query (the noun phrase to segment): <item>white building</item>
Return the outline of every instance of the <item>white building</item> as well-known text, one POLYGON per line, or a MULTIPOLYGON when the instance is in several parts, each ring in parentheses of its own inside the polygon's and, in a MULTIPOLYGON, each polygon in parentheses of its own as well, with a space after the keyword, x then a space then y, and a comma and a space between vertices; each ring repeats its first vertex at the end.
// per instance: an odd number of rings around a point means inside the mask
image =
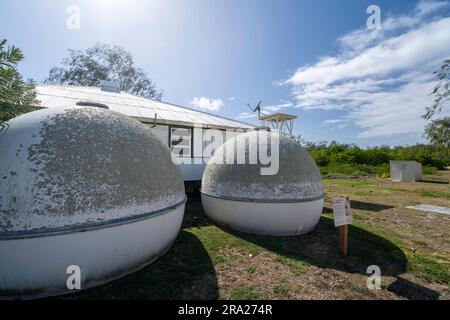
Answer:
POLYGON ((226 131, 237 134, 257 128, 256 126, 224 117, 168 103, 157 101, 120 91, 106 82, 102 88, 94 87, 42 85, 37 86, 37 98, 39 102, 37 108, 68 107, 79 105, 101 107, 127 115, 145 124, 158 136, 163 140, 172 151, 176 153, 178 158, 182 158, 184 163, 180 165, 185 181, 200 181, 208 158, 204 156, 203 151, 210 141, 203 138, 202 129, 216 129, 222 131, 224 143, 230 136, 225 135, 226 131))
POLYGON ((422 165, 415 161, 390 161, 390 176, 392 181, 414 182, 422 180, 422 165))

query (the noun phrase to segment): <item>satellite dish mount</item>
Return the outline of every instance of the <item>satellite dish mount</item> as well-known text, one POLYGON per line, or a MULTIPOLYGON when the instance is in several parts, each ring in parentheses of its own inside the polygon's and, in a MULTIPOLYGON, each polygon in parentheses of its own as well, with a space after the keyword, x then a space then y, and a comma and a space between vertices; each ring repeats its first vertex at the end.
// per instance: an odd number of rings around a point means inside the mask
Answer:
POLYGON ((297 119, 297 116, 283 113, 263 114, 261 110, 262 101, 260 101, 253 109, 248 103, 248 107, 254 112, 258 112, 258 118, 262 123, 262 127, 269 128, 278 133, 281 134, 292 137, 293 136, 294 120, 297 119))

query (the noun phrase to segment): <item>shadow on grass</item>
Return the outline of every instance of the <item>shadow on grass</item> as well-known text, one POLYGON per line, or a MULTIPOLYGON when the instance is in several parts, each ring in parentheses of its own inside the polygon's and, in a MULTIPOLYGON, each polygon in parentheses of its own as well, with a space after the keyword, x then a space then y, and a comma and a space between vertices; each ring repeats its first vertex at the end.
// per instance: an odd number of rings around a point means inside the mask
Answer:
POLYGON ((349 225, 349 255, 343 259, 340 255, 338 248, 338 232, 331 218, 321 217, 319 224, 313 232, 304 235, 293 237, 278 237, 251 235, 236 231, 226 227, 219 227, 223 230, 243 239, 287 258, 300 260, 319 267, 333 269, 351 273, 355 273, 370 276, 366 273, 368 266, 375 265, 380 267, 382 276, 392 276, 397 277, 396 285, 387 289, 403 297, 420 299, 424 298, 433 299, 438 298, 440 294, 416 284, 412 285, 400 280, 398 276, 406 271, 407 259, 402 250, 390 241, 353 225, 349 225))
POLYGON ((182 226, 182 229, 206 227, 214 225, 205 215, 203 209, 202 205, 201 198, 193 197, 189 197, 187 204, 182 226))
POLYGON ((67 299, 143 299, 157 300, 162 299, 166 300, 185 299, 218 299, 218 284, 214 266, 208 253, 198 238, 190 232, 185 231, 181 231, 173 247, 163 256, 154 263, 131 275, 102 286, 84 291, 78 294, 63 297, 67 299))
POLYGON ((248 234, 233 230, 227 227, 220 226, 219 228, 240 238, 283 256, 304 261, 322 268, 331 268, 353 273, 366 274, 367 267, 371 265, 379 265, 384 275, 390 275, 394 276, 402 273, 406 271, 406 258, 401 249, 391 242, 365 230, 352 225, 349 226, 349 253, 347 257, 343 258, 339 255, 338 244, 339 246, 338 231, 334 226, 333 220, 322 216, 315 230, 307 234, 293 237, 281 237, 263 236, 248 234))
MULTIPOLYGON (((351 200, 351 208, 359 210, 364 210, 369 211, 378 212, 389 209, 394 208, 393 206, 374 203, 365 202, 361 201, 351 200)), ((323 213, 333 213, 333 212, 332 208, 324 207, 323 209, 323 213)))
POLYGON ((355 209, 362 210, 377 212, 393 208, 393 206, 380 204, 374 203, 365 202, 361 201, 351 200, 351 207, 355 209))
POLYGON ((416 284, 410 281, 400 277, 397 277, 397 280, 390 285, 389 284, 388 290, 393 292, 399 295, 409 299, 430 300, 437 300, 441 294, 435 291, 416 284))
POLYGON ((333 213, 333 210, 331 208, 325 207, 323 209, 323 213, 333 213))
POLYGON ((423 179, 425 180, 420 180, 421 183, 426 183, 443 184, 449 184, 449 181, 447 180, 439 180, 423 179))

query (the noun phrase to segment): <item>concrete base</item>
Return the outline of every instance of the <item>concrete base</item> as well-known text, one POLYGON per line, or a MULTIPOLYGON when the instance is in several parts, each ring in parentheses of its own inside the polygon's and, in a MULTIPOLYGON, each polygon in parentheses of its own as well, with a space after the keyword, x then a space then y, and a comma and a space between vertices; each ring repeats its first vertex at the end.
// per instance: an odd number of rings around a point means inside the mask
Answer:
POLYGON ((229 200, 213 197, 202 193, 202 200, 204 211, 209 218, 222 225, 230 227, 236 230, 249 233, 262 235, 285 236, 293 236, 307 233, 313 230, 319 221, 323 209, 324 199, 307 202, 287 203, 278 203, 252 202, 229 200))
POLYGON ((177 237, 183 218, 185 204, 159 215, 154 216, 141 220, 87 231, 20 239, 0 240, 0 299, 30 299, 78 292, 75 290, 67 290, 67 279, 72 275, 66 273, 68 267, 72 265, 80 266, 81 272, 81 290, 100 285, 129 274, 151 263, 157 259, 169 249, 177 237))

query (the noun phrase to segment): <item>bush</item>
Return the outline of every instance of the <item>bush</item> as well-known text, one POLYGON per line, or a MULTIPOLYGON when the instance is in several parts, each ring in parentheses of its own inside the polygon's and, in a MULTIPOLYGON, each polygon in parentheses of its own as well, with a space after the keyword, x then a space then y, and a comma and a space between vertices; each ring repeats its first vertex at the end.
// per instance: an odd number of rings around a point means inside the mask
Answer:
POLYGON ((450 165, 450 153, 448 148, 438 146, 430 145, 421 145, 419 144, 414 146, 408 147, 399 147, 394 150, 392 155, 394 160, 414 160, 420 162, 423 166, 427 166, 436 167, 441 170, 446 169, 447 166, 450 165))
POLYGON ((436 173, 437 169, 436 167, 428 166, 423 166, 423 174, 432 174, 436 173))
POLYGON ((420 162, 423 166, 424 174, 432 174, 436 169, 446 169, 450 164, 450 150, 439 146, 419 144, 413 146, 392 148, 385 146, 363 149, 355 145, 341 144, 334 142, 328 145, 325 143, 316 144, 309 142, 306 147, 324 175, 347 175, 351 176, 370 175, 377 175, 383 177, 389 177, 389 160, 412 160, 420 162))
POLYGON ((318 166, 326 166, 329 164, 330 160, 330 158, 326 150, 311 150, 310 153, 313 158, 318 166))
POLYGON ((22 51, 16 47, 12 46, 7 47, 7 40, 3 39, 0 39, 0 130, 7 126, 7 121, 23 113, 29 112, 33 110, 33 106, 36 105, 35 83, 30 80, 24 80, 18 69, 18 65, 24 58, 22 51))
POLYGON ((321 174, 324 176, 356 176, 354 177, 363 176, 376 176, 389 178, 389 165, 385 164, 377 166, 373 166, 364 164, 331 164, 331 165, 320 167, 321 174))

